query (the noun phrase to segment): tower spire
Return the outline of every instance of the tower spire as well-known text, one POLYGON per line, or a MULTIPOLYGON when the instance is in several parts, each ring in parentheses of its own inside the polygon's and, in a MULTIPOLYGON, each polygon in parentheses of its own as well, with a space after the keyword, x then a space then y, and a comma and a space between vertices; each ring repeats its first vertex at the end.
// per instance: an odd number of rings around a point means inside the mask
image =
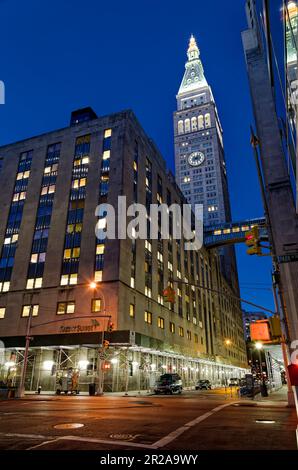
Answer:
POLYGON ((208 87, 208 85, 204 75, 204 71, 202 63, 200 57, 200 51, 195 38, 193 34, 191 34, 187 51, 187 55, 188 59, 185 65, 185 73, 178 92, 178 96, 185 93, 192 92, 199 89, 204 87, 208 87))

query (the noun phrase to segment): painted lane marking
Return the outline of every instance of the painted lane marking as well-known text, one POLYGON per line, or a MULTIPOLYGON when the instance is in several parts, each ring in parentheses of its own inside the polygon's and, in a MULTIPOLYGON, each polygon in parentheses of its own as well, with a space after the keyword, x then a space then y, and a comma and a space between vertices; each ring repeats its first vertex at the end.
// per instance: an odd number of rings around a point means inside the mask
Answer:
POLYGON ((185 432, 189 430, 191 428, 200 423, 209 417, 227 407, 234 403, 233 402, 221 405, 202 415, 180 427, 166 436, 157 441, 151 445, 151 448, 155 449, 163 447, 171 442, 176 439, 185 432))

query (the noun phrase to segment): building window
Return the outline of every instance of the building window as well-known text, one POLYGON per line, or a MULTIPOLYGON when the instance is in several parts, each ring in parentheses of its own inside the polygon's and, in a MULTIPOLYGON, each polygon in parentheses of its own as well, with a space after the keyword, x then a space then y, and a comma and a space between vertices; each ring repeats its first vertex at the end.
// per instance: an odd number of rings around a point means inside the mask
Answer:
POLYGON ((187 330, 187 339, 190 340, 191 340, 191 331, 189 330, 187 330))
POLYGON ((60 286, 61 285, 76 285, 77 283, 77 281, 78 275, 75 273, 71 274, 66 274, 61 276, 60 286))
POLYGON ((179 120, 181 121, 178 121, 178 134, 183 134, 184 132, 184 127, 183 120, 179 120))
POLYGON ((5 316, 5 312, 6 308, 4 307, 0 307, 0 319, 3 319, 5 316))
POLYGON ((164 318, 160 317, 158 317, 158 321, 157 324, 158 322, 158 327, 162 329, 164 329, 165 321, 164 323, 164 318))
POLYGON ((190 132, 190 119, 186 119, 185 122, 185 132, 190 132))
POLYGON ((184 331, 183 327, 179 327, 179 335, 180 337, 184 337, 184 331))
POLYGON ((91 305, 91 309, 92 313, 96 313, 101 311, 101 299, 92 299, 91 305))
POLYGON ((108 138, 111 137, 112 133, 112 129, 106 129, 104 132, 104 138, 108 138))
POLYGON ((97 282, 102 282, 102 271, 95 271, 94 281, 97 282))
POLYGON ((207 128, 211 127, 211 120, 210 113, 207 113, 205 116, 205 127, 207 128))
POLYGON ((136 317, 135 316, 135 306, 134 304, 130 304, 129 309, 129 316, 132 318, 136 317))
POLYGON ((145 323, 152 324, 152 313, 147 311, 145 311, 144 315, 144 319, 145 323))
POLYGON ((191 128, 192 132, 198 131, 197 130, 197 118, 195 117, 194 116, 191 120, 191 128))
POLYGON ((42 278, 29 278, 31 279, 27 279, 26 289, 34 289, 41 288, 42 286, 42 278))
POLYGON ((40 305, 36 304, 34 305, 24 305, 22 309, 22 313, 21 316, 24 317, 29 317, 30 315, 30 310, 32 316, 38 316, 39 306, 40 305))
POLYGON ((198 129, 200 130, 204 129, 204 118, 201 114, 199 117, 198 115, 198 129))
POLYGON ((170 322, 169 327, 171 333, 174 334, 175 332, 175 324, 172 322, 170 322))
POLYGON ((59 302, 57 305, 57 314, 60 315, 72 313, 74 313, 75 309, 75 302, 73 301, 70 301, 66 302, 59 302))

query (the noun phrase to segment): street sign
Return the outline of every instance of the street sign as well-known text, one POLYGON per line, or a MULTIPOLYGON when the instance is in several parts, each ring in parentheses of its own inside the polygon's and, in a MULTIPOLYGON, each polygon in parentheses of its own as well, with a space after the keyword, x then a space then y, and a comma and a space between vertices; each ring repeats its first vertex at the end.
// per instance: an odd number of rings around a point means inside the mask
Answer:
POLYGON ((296 253, 290 253, 286 255, 278 256, 278 261, 279 263, 283 263, 298 262, 298 252, 294 252, 296 253))

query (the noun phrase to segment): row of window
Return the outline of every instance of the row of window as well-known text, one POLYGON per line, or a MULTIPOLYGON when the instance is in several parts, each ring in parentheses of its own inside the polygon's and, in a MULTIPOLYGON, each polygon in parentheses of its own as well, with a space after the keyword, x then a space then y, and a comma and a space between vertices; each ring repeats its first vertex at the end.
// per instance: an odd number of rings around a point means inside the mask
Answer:
POLYGON ((183 120, 182 119, 178 121, 178 134, 180 135, 186 133, 194 132, 198 131, 203 130, 206 128, 210 128, 211 126, 211 118, 210 113, 206 113, 205 115, 194 116, 190 119, 191 118, 187 118, 183 120))
MULTIPOLYGON (((58 302, 57 305, 56 314, 58 315, 71 314, 75 312, 75 301, 69 301, 65 302, 58 302)), ((30 315, 34 317, 38 316, 39 310, 39 304, 33 304, 29 305, 23 305, 21 313, 21 317, 29 317, 30 315)), ((91 302, 91 312, 96 313, 100 312, 102 307, 102 300, 99 298, 94 298, 91 302)), ((6 307, 0 307, 0 319, 5 318, 6 307)))

